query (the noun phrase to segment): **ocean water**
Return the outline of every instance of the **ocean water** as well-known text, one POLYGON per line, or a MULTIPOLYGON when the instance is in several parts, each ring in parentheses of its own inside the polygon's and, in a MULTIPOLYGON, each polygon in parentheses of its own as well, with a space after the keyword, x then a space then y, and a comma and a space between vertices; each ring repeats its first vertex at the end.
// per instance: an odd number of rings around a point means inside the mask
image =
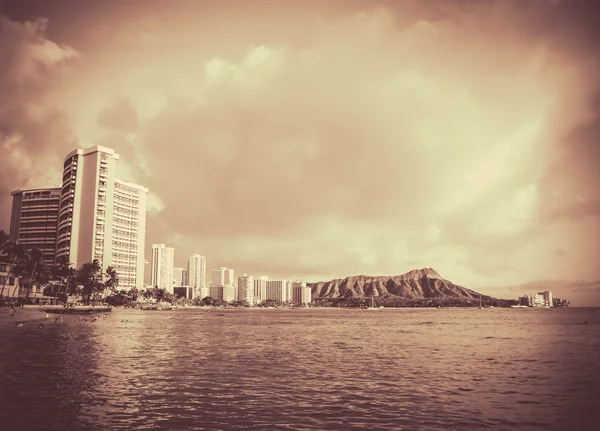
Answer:
POLYGON ((340 310, 199 310, 151 311, 117 310, 95 323, 81 321, 77 316, 67 316, 62 324, 47 320, 43 329, 31 321, 19 328, 12 324, 0 327, 0 429, 11 430, 493 430, 600 430, 600 309, 566 309, 340 310))

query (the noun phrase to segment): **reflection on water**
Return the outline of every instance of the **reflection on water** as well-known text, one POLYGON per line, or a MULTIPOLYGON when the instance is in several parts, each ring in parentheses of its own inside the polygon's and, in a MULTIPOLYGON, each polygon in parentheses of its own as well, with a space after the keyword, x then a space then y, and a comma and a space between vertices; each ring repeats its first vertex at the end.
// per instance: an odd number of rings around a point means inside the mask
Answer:
POLYGON ((164 312, 117 310, 94 324, 69 315, 62 324, 0 327, 0 412, 13 429, 75 430, 136 429, 169 430, 234 429, 268 430, 283 429, 405 429, 409 430, 512 429, 595 429, 600 391, 600 309, 567 309, 547 310, 387 310, 380 312, 353 310, 278 310, 176 311, 164 312))

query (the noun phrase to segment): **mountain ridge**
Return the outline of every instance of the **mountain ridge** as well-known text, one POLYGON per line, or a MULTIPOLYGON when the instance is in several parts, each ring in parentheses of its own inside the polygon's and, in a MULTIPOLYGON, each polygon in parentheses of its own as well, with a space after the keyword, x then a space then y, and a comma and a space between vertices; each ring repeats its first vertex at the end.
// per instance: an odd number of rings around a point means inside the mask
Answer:
POLYGON ((475 291, 455 284, 445 279, 436 271, 432 268, 415 269, 403 274, 391 276, 373 276, 361 275, 351 276, 341 279, 335 279, 323 282, 307 283, 311 290, 314 299, 335 298, 395 297, 415 299, 450 298, 477 299, 481 296, 483 298, 492 298, 475 291))

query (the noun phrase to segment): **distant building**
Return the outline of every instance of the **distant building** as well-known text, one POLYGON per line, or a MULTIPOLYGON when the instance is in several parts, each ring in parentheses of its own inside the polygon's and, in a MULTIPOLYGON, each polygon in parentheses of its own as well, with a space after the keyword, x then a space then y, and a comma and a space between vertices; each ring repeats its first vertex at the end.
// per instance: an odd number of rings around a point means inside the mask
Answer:
MULTIPOLYGON (((181 283, 183 286, 189 286, 189 274, 188 269, 184 268, 182 272, 182 276, 181 283)), ((188 268, 189 266, 189 261, 188 263, 188 268)))
POLYGON ((98 260, 104 272, 108 266, 113 266, 118 273, 120 289, 143 288, 147 188, 116 178, 116 166, 119 156, 110 148, 96 146, 84 150, 77 149, 67 154, 64 162, 63 181, 60 200, 56 252, 56 258, 63 256, 78 269, 86 262, 98 260))
POLYGON ((540 292, 530 297, 530 306, 535 307, 554 307, 552 292, 548 291, 543 291, 545 292, 540 292))
POLYGON ((209 296, 216 300, 224 300, 224 294, 223 290, 224 290, 222 285, 211 285, 210 290, 210 294, 209 296))
POLYGON ((245 274, 238 278, 238 292, 237 297, 239 301, 244 301, 250 304, 254 304, 254 278, 245 274))
POLYGON ((232 285, 227 285, 222 288, 223 295, 222 299, 225 301, 230 302, 236 300, 236 286, 232 285))
POLYGON ((177 287, 174 287, 174 293, 178 298, 193 299, 193 290, 194 290, 192 286, 181 286, 177 287))
POLYGON ((169 293, 173 293, 173 278, 174 256, 174 249, 170 247, 166 247, 165 244, 152 244, 152 265, 151 269, 152 285, 164 289, 169 293))
POLYGON ((0 262, 0 292, 4 286, 4 291, 1 293, 3 297, 14 298, 18 298, 19 296, 18 287, 19 289, 19 282, 17 278, 10 272, 11 264, 6 257, 2 256, 0 262))
POLYGON ((254 291, 253 300, 254 304, 258 304, 266 299, 266 289, 268 278, 267 276, 260 276, 254 280, 254 291))
POLYGON ((54 188, 39 188, 13 191, 11 194, 13 197, 9 239, 28 249, 36 248, 40 250, 45 261, 50 264, 55 263, 56 252, 57 230, 59 211, 59 205, 61 197, 61 187, 54 188))
POLYGON ((235 300, 236 292, 234 277, 234 270, 222 267, 211 271, 211 281, 210 296, 216 299, 220 299, 226 301, 230 301, 235 300), (218 295, 218 297, 213 295, 218 295))
POLYGON ((288 300, 289 281, 285 280, 266 280, 266 295, 265 299, 279 301, 284 302, 288 300))
POLYGON ((526 295, 523 296, 518 298, 518 305, 523 306, 532 306, 531 301, 531 297, 526 295))
POLYGON ((173 286, 186 286, 188 285, 184 283, 183 278, 183 271, 184 269, 180 267, 174 267, 173 270, 173 286))
POLYGON ((293 303, 301 305, 308 304, 312 301, 312 295, 310 287, 307 287, 306 282, 297 281, 290 283, 291 293, 290 299, 293 303))
POLYGON ((192 254, 189 258, 188 267, 189 273, 189 277, 188 284, 194 287, 195 291, 195 297, 203 298, 204 296, 208 296, 208 289, 206 289, 206 259, 204 256, 197 254, 192 254))

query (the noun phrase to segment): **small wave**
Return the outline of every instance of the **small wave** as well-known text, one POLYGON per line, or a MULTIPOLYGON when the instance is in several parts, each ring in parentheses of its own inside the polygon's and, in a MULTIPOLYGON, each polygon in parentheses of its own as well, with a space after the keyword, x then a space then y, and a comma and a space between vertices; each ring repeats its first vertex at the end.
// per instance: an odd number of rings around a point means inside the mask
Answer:
POLYGON ((519 400, 515 402, 518 404, 542 404, 538 401, 532 400, 519 400))

